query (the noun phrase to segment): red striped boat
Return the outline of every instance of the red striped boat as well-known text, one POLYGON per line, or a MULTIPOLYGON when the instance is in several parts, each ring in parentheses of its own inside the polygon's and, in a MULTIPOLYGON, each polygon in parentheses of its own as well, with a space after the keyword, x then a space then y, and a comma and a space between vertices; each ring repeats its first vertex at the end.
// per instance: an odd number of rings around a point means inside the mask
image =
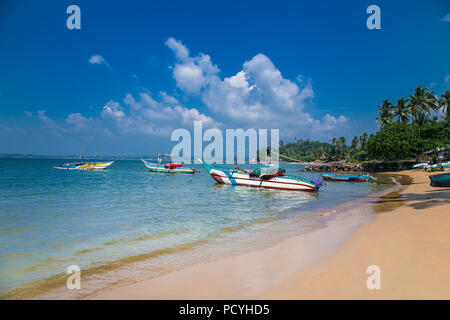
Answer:
POLYGON ((276 189, 303 191, 309 191, 314 192, 318 191, 323 182, 320 179, 316 178, 311 181, 303 178, 290 176, 285 176, 284 173, 277 172, 279 173, 266 177, 256 176, 252 175, 252 172, 236 169, 232 170, 220 169, 212 167, 199 159, 198 160, 217 183, 221 184, 240 185, 276 189))

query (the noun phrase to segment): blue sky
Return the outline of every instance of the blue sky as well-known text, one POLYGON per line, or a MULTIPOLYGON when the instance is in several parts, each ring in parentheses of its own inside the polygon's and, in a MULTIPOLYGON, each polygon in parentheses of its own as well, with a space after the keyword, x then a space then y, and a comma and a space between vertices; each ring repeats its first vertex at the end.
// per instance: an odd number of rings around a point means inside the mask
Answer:
POLYGON ((70 154, 95 153, 114 155, 147 154, 171 150, 170 134, 174 128, 191 128, 194 120, 202 120, 205 127, 232 128, 279 128, 282 139, 307 138, 326 141, 335 136, 351 137, 366 132, 376 132, 377 107, 385 98, 393 101, 409 95, 417 85, 424 85, 439 94, 450 87, 450 3, 446 1, 244 1, 84 1, 21 1, 3 0, 0 5, 0 153, 70 154), (81 9, 81 30, 68 30, 66 26, 66 7, 76 3, 81 9), (368 30, 366 26, 366 7, 376 3, 381 9, 381 30, 368 30))

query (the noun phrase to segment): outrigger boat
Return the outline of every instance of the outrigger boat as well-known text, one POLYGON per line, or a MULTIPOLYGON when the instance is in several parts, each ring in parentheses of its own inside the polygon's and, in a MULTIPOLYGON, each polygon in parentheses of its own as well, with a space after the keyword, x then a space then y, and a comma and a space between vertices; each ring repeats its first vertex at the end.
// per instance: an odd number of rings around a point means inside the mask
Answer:
POLYGON ((141 160, 149 170, 150 171, 152 172, 169 173, 195 174, 195 169, 191 168, 183 168, 181 163, 170 163, 162 164, 162 158, 165 157, 171 158, 169 157, 171 156, 158 154, 158 164, 152 163, 146 160, 142 159, 141 160))
POLYGON ((412 165, 412 169, 421 169, 425 168, 428 164, 428 162, 423 162, 419 163, 412 165))
POLYGON ((324 180, 333 181, 338 181, 359 182, 366 182, 371 180, 375 180, 375 177, 372 176, 368 174, 359 175, 355 174, 345 174, 325 173, 321 173, 321 175, 324 180))
POLYGON ((450 162, 443 162, 445 163, 432 164, 431 166, 431 164, 424 167, 425 170, 430 172, 435 171, 442 171, 446 169, 446 168, 450 168, 450 162))
POLYGON ((114 163, 114 161, 109 161, 111 162, 83 162, 63 163, 53 167, 56 169, 73 170, 103 170, 105 169, 114 163))
POLYGON ((431 180, 430 185, 436 187, 450 187, 450 173, 445 173, 441 174, 433 175, 429 176, 430 180, 431 180))
POLYGON ((254 170, 243 170, 236 168, 231 170, 215 168, 205 163, 200 158, 198 160, 212 177, 218 184, 241 185, 266 188, 290 190, 313 191, 311 192, 318 191, 323 182, 319 178, 315 178, 311 181, 300 177, 286 176, 284 170, 278 170, 278 168, 272 165, 267 165, 262 168, 254 170))

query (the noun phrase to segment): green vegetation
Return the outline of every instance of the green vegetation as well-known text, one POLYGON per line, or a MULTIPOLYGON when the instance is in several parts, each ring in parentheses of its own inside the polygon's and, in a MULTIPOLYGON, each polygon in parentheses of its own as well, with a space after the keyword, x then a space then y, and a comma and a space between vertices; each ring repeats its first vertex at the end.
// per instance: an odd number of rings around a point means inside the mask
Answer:
POLYGON ((350 146, 347 146, 345 137, 333 138, 330 143, 315 141, 295 139, 295 142, 291 142, 284 144, 282 140, 280 143, 280 155, 282 160, 291 160, 306 161, 306 162, 315 160, 332 161, 346 160, 356 162, 366 160, 368 134, 365 133, 359 137, 355 136, 352 141, 350 146))
POLYGON ((332 146, 330 143, 326 143, 317 141, 304 140, 300 140, 295 139, 295 142, 290 142, 283 145, 283 141, 280 141, 280 155, 282 160, 289 160, 312 161, 318 159, 322 157, 331 153, 332 146))
POLYGON ((348 147, 345 137, 334 138, 328 143, 306 140, 296 140, 287 144, 280 143, 280 153, 281 159, 307 161, 318 160, 333 161, 344 160, 354 162, 360 162, 368 160, 383 160, 387 161, 398 160, 408 160, 417 159, 419 155, 426 151, 439 147, 450 145, 450 116, 449 112, 450 96, 450 90, 446 90, 439 98, 433 92, 419 85, 408 98, 399 98, 396 105, 385 99, 378 108, 379 117, 376 119, 381 129, 376 134, 368 136, 365 132, 359 137, 355 136, 348 147))
POLYGON ((439 98, 435 96, 433 92, 424 87, 418 86, 408 99, 399 98, 396 106, 386 100, 378 107, 379 116, 377 119, 380 125, 380 130, 373 136, 369 139, 367 149, 369 158, 379 160, 402 160, 417 159, 419 155, 425 151, 450 144, 450 120, 448 107, 450 100, 450 90, 446 90, 439 98), (439 118, 437 115, 440 110, 442 114, 439 118), (436 115, 432 116, 433 111, 436 115))

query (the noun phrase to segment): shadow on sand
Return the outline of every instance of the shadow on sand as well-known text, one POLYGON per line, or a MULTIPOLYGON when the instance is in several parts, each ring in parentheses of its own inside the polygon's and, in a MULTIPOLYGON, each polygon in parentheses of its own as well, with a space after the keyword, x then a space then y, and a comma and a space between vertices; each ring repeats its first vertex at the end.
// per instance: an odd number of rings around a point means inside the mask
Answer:
POLYGON ((417 194, 409 193, 401 194, 398 192, 392 192, 385 195, 381 197, 377 200, 373 202, 373 209, 375 213, 379 213, 391 211, 401 206, 405 205, 413 208, 417 210, 424 209, 432 207, 450 203, 450 188, 437 188, 433 190, 427 190, 425 194, 417 194))

